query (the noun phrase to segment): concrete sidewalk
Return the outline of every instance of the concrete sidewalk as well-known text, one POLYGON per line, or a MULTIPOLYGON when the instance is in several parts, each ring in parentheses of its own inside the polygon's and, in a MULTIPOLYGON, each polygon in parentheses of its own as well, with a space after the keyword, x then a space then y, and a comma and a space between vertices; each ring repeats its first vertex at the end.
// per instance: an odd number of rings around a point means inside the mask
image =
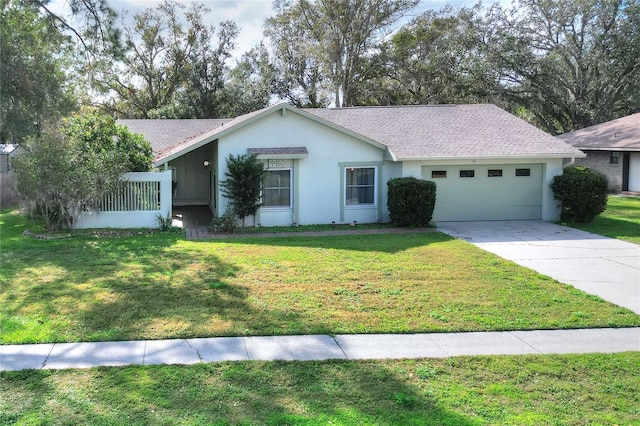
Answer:
POLYGON ((510 355, 533 354, 600 353, 640 351, 640 327, 635 328, 489 332, 367 335, 338 335, 334 337, 318 335, 257 337, 231 337, 142 341, 13 345, 0 345, 0 371, 31 369, 59 369, 107 366, 166 364, 193 364, 201 362, 252 360, 302 360, 413 358, 437 358, 466 355, 510 355))

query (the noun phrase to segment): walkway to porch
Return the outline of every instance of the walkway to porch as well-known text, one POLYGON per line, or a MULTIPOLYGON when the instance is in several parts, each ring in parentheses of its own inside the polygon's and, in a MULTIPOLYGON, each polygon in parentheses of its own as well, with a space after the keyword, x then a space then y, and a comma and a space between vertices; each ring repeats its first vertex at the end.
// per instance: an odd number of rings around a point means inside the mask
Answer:
POLYGON ((213 217, 213 215, 209 207, 205 205, 197 205, 193 206, 173 206, 173 226, 184 228, 188 234, 190 229, 205 228, 210 224, 213 217))

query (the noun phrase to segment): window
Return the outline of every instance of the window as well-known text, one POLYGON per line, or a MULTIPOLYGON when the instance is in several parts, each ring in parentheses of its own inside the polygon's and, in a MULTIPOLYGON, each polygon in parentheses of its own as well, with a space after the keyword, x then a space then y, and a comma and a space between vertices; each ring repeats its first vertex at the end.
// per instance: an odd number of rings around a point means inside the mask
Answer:
POLYGON ((431 172, 431 178, 446 178, 447 176, 447 171, 445 170, 435 170, 431 172))
POLYGON ((460 170, 459 175, 462 178, 471 178, 475 177, 475 170, 460 170))
POLYGON ((267 170, 264 175, 262 193, 262 204, 266 207, 291 207, 291 170, 267 170))
POLYGON ((615 165, 619 164, 620 154, 620 152, 613 152, 613 150, 610 154, 610 164, 615 164, 615 165))
POLYGON ((372 168, 346 168, 346 190, 345 192, 346 205, 374 204, 375 196, 375 168, 371 167, 372 168))
POLYGON ((522 176, 520 177, 526 176, 530 176, 530 169, 528 168, 516 168, 515 172, 515 176, 522 176))
POLYGON ((501 169, 489 169, 488 172, 488 177, 502 177, 503 175, 503 170, 501 169))

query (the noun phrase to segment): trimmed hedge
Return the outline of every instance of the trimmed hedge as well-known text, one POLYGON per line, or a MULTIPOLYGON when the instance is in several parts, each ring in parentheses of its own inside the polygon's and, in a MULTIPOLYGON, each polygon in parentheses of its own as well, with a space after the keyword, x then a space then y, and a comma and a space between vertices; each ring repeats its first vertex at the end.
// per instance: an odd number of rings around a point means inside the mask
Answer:
POLYGON ((436 199, 436 182, 421 180, 411 177, 400 178, 391 179, 387 182, 388 192, 388 198, 387 205, 392 223, 399 226, 428 226, 432 218, 436 199))
POLYGON ((604 211, 606 207, 608 182, 606 176, 591 169, 585 166, 570 166, 565 168, 562 175, 555 176, 551 184, 551 188, 554 193, 554 197, 561 202, 561 221, 569 223, 591 223, 595 217, 604 211))

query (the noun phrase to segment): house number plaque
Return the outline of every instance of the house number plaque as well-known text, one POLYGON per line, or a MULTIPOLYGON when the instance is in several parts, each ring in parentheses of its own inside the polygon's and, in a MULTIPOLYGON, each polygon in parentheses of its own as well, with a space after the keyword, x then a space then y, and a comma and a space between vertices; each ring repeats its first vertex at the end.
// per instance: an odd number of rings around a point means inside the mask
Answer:
POLYGON ((271 168, 279 168, 286 167, 286 160, 278 159, 272 159, 268 160, 268 167, 271 168))

